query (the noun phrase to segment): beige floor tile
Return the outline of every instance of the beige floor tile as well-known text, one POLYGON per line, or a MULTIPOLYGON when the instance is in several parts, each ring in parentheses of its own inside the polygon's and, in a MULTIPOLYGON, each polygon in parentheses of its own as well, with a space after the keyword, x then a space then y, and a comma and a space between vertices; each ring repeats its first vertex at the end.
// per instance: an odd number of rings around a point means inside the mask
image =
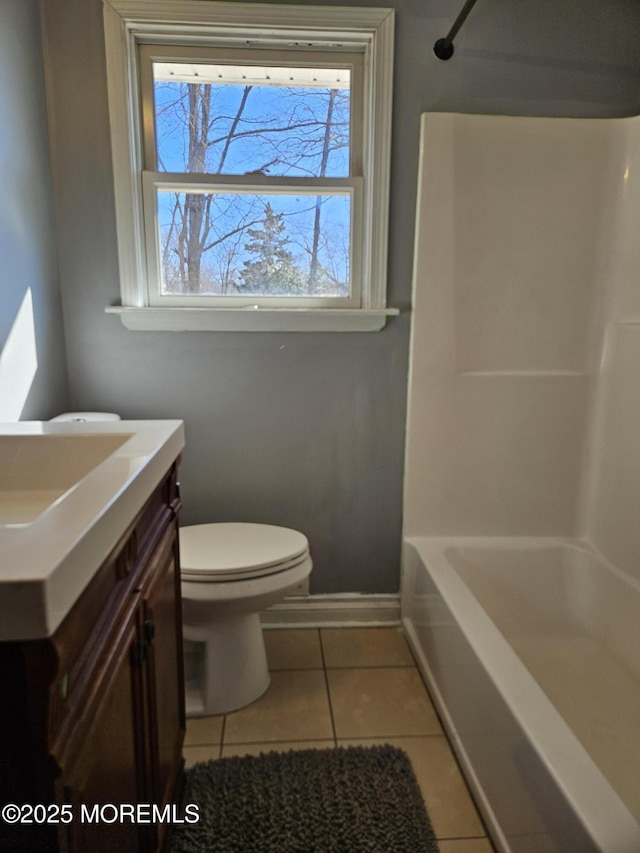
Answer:
POLYGON ((188 768, 199 762, 208 761, 212 759, 216 759, 220 757, 220 745, 198 745, 196 746, 187 746, 183 747, 183 753, 185 760, 185 767, 188 768))
POLYGON ((398 740, 394 743, 404 749, 409 756, 422 791, 437 837, 442 839, 472 836, 484 836, 486 832, 474 804, 463 777, 446 737, 436 737, 398 740))
POLYGON ((186 723, 185 746, 190 745, 221 744, 222 731, 224 716, 206 716, 204 717, 198 717, 188 718, 186 723))
MULTIPOLYGON (((463 839, 466 843, 467 837, 484 836, 486 832, 474 804, 463 777, 447 740, 444 736, 392 738, 338 740, 338 745, 363 745, 386 742, 403 749, 410 758, 416 778, 420 786, 431 822, 438 839, 463 839)), ((475 849, 471 846, 470 853, 475 849)))
POLYGON ((273 671, 269 689, 260 699, 248 706, 227 716, 224 735, 224 744, 237 743, 333 739, 333 733, 324 673, 319 670, 273 671))
POLYGON ((303 669, 323 669, 323 664, 319 633, 318 629, 269 629, 263 631, 268 663, 270 670, 303 669))
POLYGON ((287 752, 291 750, 320 749, 329 748, 333 748, 334 744, 333 740, 324 740, 320 741, 271 742, 260 743, 244 744, 229 744, 222 747, 222 757, 249 755, 258 755, 270 751, 287 752))
POLYGON ((440 734, 442 730, 437 716, 418 672, 414 667, 393 668, 345 669, 328 670, 327 674, 337 738, 440 734))
POLYGON ((327 668, 346 667, 369 667, 414 666, 414 661, 401 628, 397 627, 381 628, 341 628, 321 629, 322 644, 327 668))
POLYGON ((439 853, 493 853, 494 849, 487 838, 478 838, 474 839, 438 840, 439 853))

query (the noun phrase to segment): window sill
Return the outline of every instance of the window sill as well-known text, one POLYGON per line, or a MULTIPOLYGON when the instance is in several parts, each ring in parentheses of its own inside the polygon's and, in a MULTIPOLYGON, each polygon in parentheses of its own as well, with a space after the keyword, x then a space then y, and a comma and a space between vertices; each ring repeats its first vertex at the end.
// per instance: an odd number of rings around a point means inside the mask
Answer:
POLYGON ((381 330, 385 325, 388 316, 399 315, 399 309, 390 308, 380 309, 335 309, 245 308, 241 309, 223 308, 166 308, 110 306, 105 309, 106 313, 118 314, 126 329, 140 331, 220 331, 243 332, 373 332, 381 330))

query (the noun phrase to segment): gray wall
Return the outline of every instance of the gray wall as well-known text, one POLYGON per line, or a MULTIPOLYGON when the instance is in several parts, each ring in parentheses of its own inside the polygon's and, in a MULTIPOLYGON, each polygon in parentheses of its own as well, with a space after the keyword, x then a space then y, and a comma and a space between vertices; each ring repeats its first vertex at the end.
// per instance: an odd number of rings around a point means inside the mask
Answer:
POLYGON ((27 313, 28 323, 19 326, 22 336, 35 341, 38 367, 30 387, 12 370, 9 376, 0 363, 0 394, 14 396, 26 404, 12 419, 47 419, 68 406, 68 393, 63 328, 53 229, 53 213, 47 130, 39 9, 37 0, 0 0, 0 77, 2 88, 0 104, 0 356, 3 351, 25 296, 30 289, 33 308, 33 322, 27 313))
POLYGON ((638 113, 640 104, 640 4, 631 0, 480 0, 457 39, 454 59, 442 63, 432 55, 433 42, 447 32, 463 0, 399 0, 374 5, 395 5, 397 27, 389 278, 389 303, 403 310, 382 332, 369 334, 140 333, 126 331, 115 317, 104 315, 104 307, 119 301, 101 6, 100 0, 44 0, 45 30, 49 47, 54 168, 57 179, 58 242, 66 324, 72 407, 114 410, 129 418, 179 417, 185 420, 188 443, 182 470, 184 522, 242 519, 290 525, 308 533, 316 560, 311 592, 390 592, 398 590, 402 512, 402 489, 410 299, 420 113, 425 110, 584 116, 617 116, 638 113))

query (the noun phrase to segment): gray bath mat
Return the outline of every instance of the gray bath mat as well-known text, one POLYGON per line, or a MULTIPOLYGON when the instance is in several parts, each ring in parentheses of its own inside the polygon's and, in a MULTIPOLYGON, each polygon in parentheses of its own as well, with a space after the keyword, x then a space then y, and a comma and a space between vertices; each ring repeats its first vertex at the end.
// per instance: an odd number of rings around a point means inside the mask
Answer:
POLYGON ((409 759, 403 751, 389 745, 369 747, 357 747, 265 753, 258 756, 230 757, 198 764, 188 770, 185 803, 197 803, 201 809, 199 823, 175 827, 170 853, 437 853, 438 848, 409 759))

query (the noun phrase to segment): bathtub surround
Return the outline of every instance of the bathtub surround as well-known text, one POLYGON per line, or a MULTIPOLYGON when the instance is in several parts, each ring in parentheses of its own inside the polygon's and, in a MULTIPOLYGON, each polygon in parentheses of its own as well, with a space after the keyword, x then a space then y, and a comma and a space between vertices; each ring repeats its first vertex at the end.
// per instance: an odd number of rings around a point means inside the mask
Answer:
POLYGON ((405 535, 565 536, 590 540, 605 558, 640 582, 640 534, 636 510, 640 502, 640 397, 636 392, 640 353, 640 244, 637 239, 637 211, 640 200, 640 118, 588 120, 430 114, 423 118, 421 193, 418 213, 405 503, 405 535))
POLYGON ((563 853, 636 851, 640 845, 640 809, 634 789, 640 768, 636 730, 626 730, 624 720, 640 703, 636 626, 640 609, 640 536, 636 513, 640 502, 640 409, 637 380, 640 363, 640 248, 636 237, 640 191, 640 118, 596 120, 430 114, 424 115, 415 267, 405 495, 406 554, 402 616, 501 851, 528 851, 532 842, 563 853), (520 693, 533 699, 523 703, 513 685, 522 676, 520 693), (479 714, 470 722, 466 709, 475 705, 479 714), (573 684, 572 697, 563 693, 562 685, 573 684))
POLYGON ((315 850, 360 853, 376 850, 397 853, 438 853, 438 847, 409 758, 403 750, 388 744, 365 747, 359 746, 279 752, 271 751, 258 755, 234 756, 197 764, 187 771, 185 801, 200 805, 200 819, 196 825, 178 828, 172 840, 172 853, 201 849, 213 853, 296 853, 315 850))

